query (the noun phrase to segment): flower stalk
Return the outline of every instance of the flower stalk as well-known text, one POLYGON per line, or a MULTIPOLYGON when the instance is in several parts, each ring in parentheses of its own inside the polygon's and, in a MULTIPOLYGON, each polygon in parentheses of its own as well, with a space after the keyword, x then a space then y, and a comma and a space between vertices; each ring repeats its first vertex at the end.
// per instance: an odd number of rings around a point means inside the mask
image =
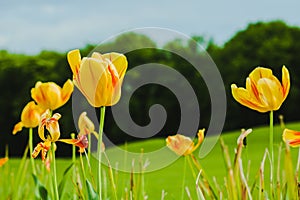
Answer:
POLYGON ((58 186, 57 181, 56 165, 55 152, 55 143, 52 143, 51 146, 52 159, 53 163, 53 168, 52 166, 53 171, 52 173, 53 179, 54 195, 56 200, 59 200, 58 186))
POLYGON ((274 173, 273 175, 274 163, 274 150, 273 148, 274 138, 273 134, 274 136, 273 123, 273 111, 270 111, 270 123, 269 132, 270 130, 269 138, 270 136, 269 141, 269 147, 271 163, 271 167, 270 182, 270 189, 271 197, 273 197, 274 181, 273 177, 274 173))
MULTIPOLYGON (((30 152, 33 152, 33 129, 31 128, 29 128, 29 142, 28 140, 29 144, 30 152)), ((35 176, 36 175, 36 171, 35 166, 34 159, 31 155, 30 158, 32 168, 32 172, 35 176)))
POLYGON ((101 197, 102 191, 101 175, 102 155, 102 150, 101 152, 102 146, 103 129, 104 125, 105 111, 105 106, 102 106, 100 109, 100 117, 99 134, 97 151, 98 157, 98 192, 99 198, 100 200, 103 198, 101 197))

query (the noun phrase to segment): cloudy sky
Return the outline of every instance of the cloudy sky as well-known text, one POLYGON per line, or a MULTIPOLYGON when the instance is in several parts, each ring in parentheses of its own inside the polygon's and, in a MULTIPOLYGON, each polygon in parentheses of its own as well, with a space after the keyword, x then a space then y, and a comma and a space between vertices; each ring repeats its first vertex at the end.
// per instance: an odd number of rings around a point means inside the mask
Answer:
POLYGON ((91 0, 84 1, 70 0, 50 0, 46 1, 40 0, 28 0, 24 1, 10 0, 0 0, 0 49, 7 49, 12 52, 34 54, 43 49, 65 51, 74 48, 79 48, 83 47, 88 43, 97 44, 108 38, 121 32, 137 28, 148 27, 158 27, 172 29, 187 35, 203 35, 207 37, 212 37, 217 44, 222 44, 234 35, 236 31, 240 30, 246 27, 248 23, 260 20, 267 21, 281 19, 291 25, 300 26, 300 13, 299 15, 300 4, 300 0, 253 0, 249 1, 241 0, 177 0, 143 1, 139 0, 115 1, 91 0))

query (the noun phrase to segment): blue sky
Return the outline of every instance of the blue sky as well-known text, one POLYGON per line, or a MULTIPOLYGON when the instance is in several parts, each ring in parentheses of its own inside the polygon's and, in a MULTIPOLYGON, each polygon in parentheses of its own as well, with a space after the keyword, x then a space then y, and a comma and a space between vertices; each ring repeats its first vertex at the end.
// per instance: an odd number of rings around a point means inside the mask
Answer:
POLYGON ((113 1, 92 0, 88 1, 67 0, 63 1, 55 0, 51 1, 31 0, 21 1, 13 0, 7 1, 1 0, 0 5, 0 49, 7 49, 12 52, 34 54, 43 49, 62 51, 67 51, 74 48, 80 48, 89 43, 97 44, 110 37, 121 32, 137 28, 148 27, 159 27, 172 29, 183 33, 187 35, 202 35, 213 38, 218 44, 222 44, 233 36, 237 31, 245 28, 248 23, 260 20, 267 21, 281 19, 291 25, 300 26, 300 13, 299 15, 300 4, 300 0, 288 0, 284 1, 272 0, 254 0, 250 1, 240 0, 194 0, 178 1, 174 0, 146 1, 130 0, 117 2, 113 1))

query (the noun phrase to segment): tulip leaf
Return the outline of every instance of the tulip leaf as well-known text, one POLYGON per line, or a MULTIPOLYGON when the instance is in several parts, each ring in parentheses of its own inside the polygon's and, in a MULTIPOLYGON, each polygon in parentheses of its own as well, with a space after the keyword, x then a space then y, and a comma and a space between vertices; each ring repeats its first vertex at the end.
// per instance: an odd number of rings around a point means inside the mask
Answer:
POLYGON ((35 186, 35 198, 38 199, 46 200, 50 200, 50 197, 48 196, 48 192, 46 188, 45 187, 33 173, 32 175, 34 180, 35 186))
POLYGON ((98 195, 95 191, 91 183, 87 180, 86 179, 87 192, 88 196, 88 200, 96 200, 98 199, 98 195))
POLYGON ((67 167, 63 174, 63 176, 59 184, 58 189, 59 196, 61 199, 64 191, 64 190, 66 182, 66 180, 68 180, 66 176, 67 176, 68 173, 73 166, 73 163, 67 167))

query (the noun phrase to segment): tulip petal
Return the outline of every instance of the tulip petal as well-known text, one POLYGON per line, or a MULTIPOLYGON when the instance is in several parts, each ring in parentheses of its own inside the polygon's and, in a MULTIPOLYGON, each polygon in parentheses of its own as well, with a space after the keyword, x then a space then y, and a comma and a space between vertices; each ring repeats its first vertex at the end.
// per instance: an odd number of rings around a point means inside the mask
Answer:
POLYGON ((284 141, 287 142, 288 142, 289 145, 293 147, 296 147, 300 146, 300 132, 298 131, 296 131, 288 129, 284 129, 283 134, 282 136, 284 141))
POLYGON ((256 83, 260 80, 258 79, 265 78, 271 78, 273 76, 272 71, 272 70, 267 68, 261 67, 257 67, 249 74, 249 78, 253 81, 251 82, 256 83))
POLYGON ((78 49, 74 49, 76 50, 73 50, 69 52, 68 51, 67 57, 67 61, 68 59, 69 64, 74 75, 76 75, 78 72, 80 67, 81 59, 80 51, 78 49))
POLYGON ((276 77, 270 77, 273 79, 266 78, 262 78, 258 81, 257 86, 258 92, 259 90, 260 97, 266 106, 270 110, 278 110, 280 107, 283 101, 283 97, 282 88, 280 83, 276 77))
POLYGON ((282 80, 283 96, 283 101, 285 100, 289 92, 290 88, 290 78, 288 69, 284 66, 282 68, 282 80))
POLYGON ((38 128, 38 133, 40 138, 44 141, 56 142, 59 139, 60 135, 60 130, 58 120, 59 120, 61 116, 59 113, 55 113, 51 118, 51 115, 50 110, 46 110, 46 112, 42 114, 41 119, 41 121, 38 128), (45 126, 49 133, 45 138, 45 126))
POLYGON ((61 139, 58 141, 63 142, 69 144, 75 145, 75 146, 79 147, 79 152, 83 153, 86 147, 87 149, 88 145, 88 141, 86 136, 84 135, 80 135, 78 139, 61 139))
POLYGON ((22 122, 18 122, 14 127, 13 132, 11 132, 15 135, 17 132, 21 131, 24 126, 22 122))
POLYGON ((84 58, 81 65, 81 69, 79 73, 80 83, 81 90, 86 97, 90 104, 96 107, 104 106, 108 95, 106 91, 107 89, 107 76, 106 72, 107 66, 108 65, 106 62, 102 62, 93 58, 84 58))
POLYGON ((232 94, 235 100, 241 104, 251 109, 256 110, 263 113, 269 111, 268 108, 265 107, 257 102, 255 99, 251 98, 251 96, 248 91, 244 88, 239 88, 234 84, 231 85, 232 93, 232 94))
POLYGON ((113 52, 112 53, 108 53, 103 55, 103 57, 108 59, 112 62, 116 69, 118 73, 120 79, 122 80, 125 74, 128 64, 126 57, 122 54, 117 53, 113 52))
POLYGON ((104 59, 103 55, 98 52, 93 52, 91 56, 91 58, 94 58, 100 61, 104 61, 104 59))
POLYGON ((106 92, 108 96, 107 97, 106 103, 104 103, 108 106, 111 106, 115 104, 119 101, 121 94, 121 83, 119 79, 118 75, 114 66, 111 62, 109 66, 108 65, 107 75, 107 79, 108 83, 112 83, 108 85, 106 92))
POLYGON ((36 105, 34 101, 30 101, 24 108, 21 115, 21 120, 24 126, 24 127, 29 128, 33 128, 38 126, 40 119, 41 114, 43 110, 37 105, 36 105))
POLYGON ((257 85, 248 77, 246 80, 246 89, 249 93, 252 99, 255 99, 256 102, 260 104, 262 103, 260 97, 259 98, 259 93, 257 89, 257 85))
POLYGON ((4 165, 8 160, 8 158, 6 156, 5 158, 1 158, 0 161, 0 167, 4 165))
POLYGON ((41 157, 43 161, 46 159, 46 155, 51 146, 51 142, 47 141, 45 142, 41 142, 37 145, 32 153, 32 157, 35 158, 37 157, 40 152, 41 152, 41 157))
POLYGON ((51 117, 46 125, 46 129, 47 129, 49 133, 51 138, 50 141, 54 142, 58 140, 60 136, 60 130, 58 120, 60 119, 61 115, 58 113, 56 113, 51 117))
POLYGON ((189 149, 193 148, 193 142, 190 138, 180 134, 177 134, 173 136, 168 136, 166 139, 167 147, 171 149, 173 151, 178 155, 188 155, 189 151, 190 153, 189 149))
POLYGON ((63 86, 61 94, 61 100, 62 100, 61 104, 64 105, 69 99, 74 89, 74 85, 72 81, 68 79, 63 86))
POLYGON ((187 155, 193 153, 200 145, 203 141, 204 139, 204 133, 205 129, 202 129, 198 131, 197 135, 198 137, 198 141, 196 145, 191 145, 192 148, 190 148, 184 153, 187 155))
POLYGON ((54 110, 61 106, 61 89, 58 85, 53 82, 49 82, 45 83, 37 82, 35 88, 32 88, 31 93, 32 98, 36 101, 38 105, 39 105, 44 109, 49 109, 54 110))
POLYGON ((95 127, 93 122, 87 117, 87 113, 85 112, 81 112, 83 113, 79 116, 78 123, 79 131, 79 135, 86 135, 91 133, 94 132, 95 127))

